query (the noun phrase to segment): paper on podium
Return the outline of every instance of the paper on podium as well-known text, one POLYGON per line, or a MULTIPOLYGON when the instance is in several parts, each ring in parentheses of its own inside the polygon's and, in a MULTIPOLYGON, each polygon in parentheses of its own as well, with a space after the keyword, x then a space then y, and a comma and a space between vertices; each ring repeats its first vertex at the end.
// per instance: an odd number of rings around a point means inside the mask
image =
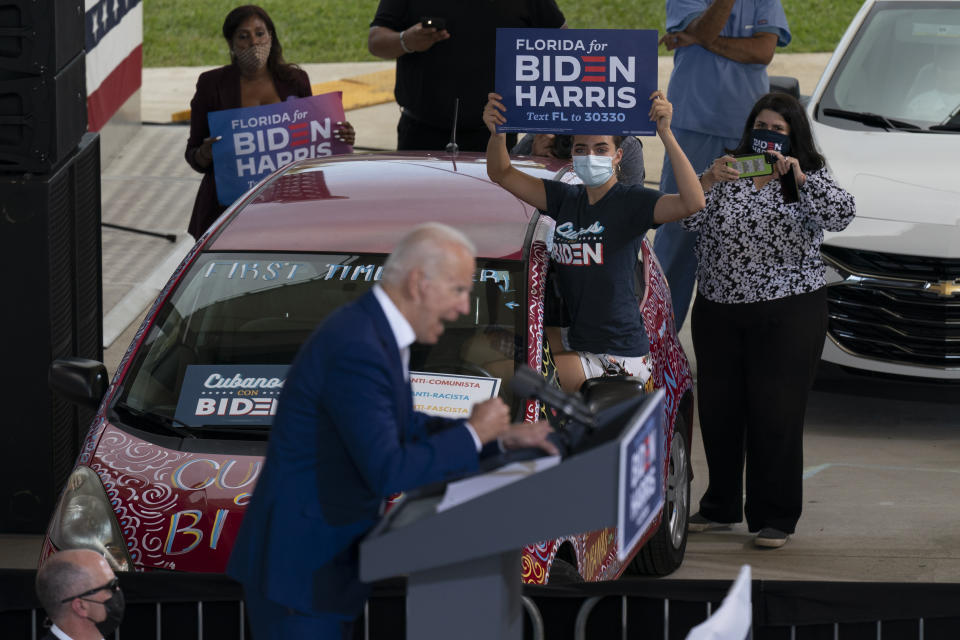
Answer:
POLYGON ((751 565, 743 565, 736 580, 731 587, 727 595, 720 606, 713 615, 704 622, 690 630, 685 640, 744 640, 749 633, 752 623, 751 584, 751 565))
POLYGON ((447 487, 443 498, 435 510, 439 513, 480 496, 557 465, 560 461, 560 456, 546 456, 528 461, 511 463, 487 473, 451 483, 447 487))

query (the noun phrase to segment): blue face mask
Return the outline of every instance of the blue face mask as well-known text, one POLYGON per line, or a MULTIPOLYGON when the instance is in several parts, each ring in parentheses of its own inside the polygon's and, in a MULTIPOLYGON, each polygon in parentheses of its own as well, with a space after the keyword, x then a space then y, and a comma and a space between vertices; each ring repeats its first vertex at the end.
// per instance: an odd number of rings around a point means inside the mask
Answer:
POLYGON ((572 157, 574 170, 577 175, 586 186, 595 187, 605 184, 614 173, 612 162, 612 157, 599 155, 575 155, 572 157))
POLYGON ((778 132, 766 129, 754 129, 752 135, 752 150, 756 153, 762 153, 772 151, 776 151, 783 155, 787 155, 790 150, 790 143, 789 136, 778 132))

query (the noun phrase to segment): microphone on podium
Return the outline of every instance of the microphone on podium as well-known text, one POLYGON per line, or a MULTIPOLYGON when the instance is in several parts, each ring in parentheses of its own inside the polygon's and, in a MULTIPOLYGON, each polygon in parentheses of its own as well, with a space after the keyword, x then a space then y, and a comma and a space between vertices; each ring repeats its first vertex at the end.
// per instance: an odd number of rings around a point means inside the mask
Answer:
POLYGON ((510 388, 517 395, 523 397, 532 397, 548 405, 567 417, 591 429, 595 426, 593 413, 578 395, 567 393, 550 385, 545 378, 528 366, 521 366, 516 371, 514 376, 510 382, 510 388))

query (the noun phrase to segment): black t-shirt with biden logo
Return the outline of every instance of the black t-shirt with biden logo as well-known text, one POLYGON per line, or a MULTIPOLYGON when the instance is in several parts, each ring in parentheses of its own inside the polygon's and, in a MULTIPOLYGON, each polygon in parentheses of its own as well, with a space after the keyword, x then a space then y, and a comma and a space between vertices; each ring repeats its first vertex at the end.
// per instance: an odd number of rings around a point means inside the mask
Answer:
POLYGON ((649 352, 649 344, 640 312, 638 296, 642 294, 642 280, 638 281, 638 257, 644 235, 652 228, 654 206, 663 193, 637 185, 627 186, 617 183, 598 201, 591 206, 584 185, 572 185, 544 179, 547 199, 547 212, 556 222, 551 255, 561 293, 570 317, 569 344, 573 350, 624 356, 640 356, 649 352))

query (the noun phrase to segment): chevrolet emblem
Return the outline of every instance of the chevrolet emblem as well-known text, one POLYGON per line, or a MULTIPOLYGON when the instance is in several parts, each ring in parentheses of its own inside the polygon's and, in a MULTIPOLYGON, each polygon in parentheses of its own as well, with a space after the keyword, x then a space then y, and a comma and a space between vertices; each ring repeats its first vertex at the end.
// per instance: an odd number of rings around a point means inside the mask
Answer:
POLYGON ((954 280, 943 280, 933 283, 927 282, 924 287, 925 290, 935 293, 942 297, 951 297, 960 292, 960 281, 954 280))

